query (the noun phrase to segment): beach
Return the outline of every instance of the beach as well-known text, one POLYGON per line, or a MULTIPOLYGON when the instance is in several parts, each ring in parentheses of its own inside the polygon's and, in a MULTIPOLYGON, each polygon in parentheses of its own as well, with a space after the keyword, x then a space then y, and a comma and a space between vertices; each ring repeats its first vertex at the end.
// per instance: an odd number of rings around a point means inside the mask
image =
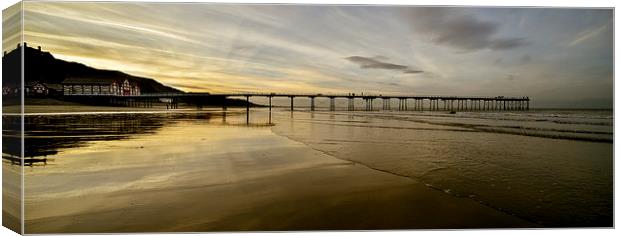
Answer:
MULTIPOLYGON (((611 161, 610 144, 476 131, 474 126, 440 125, 420 120, 430 114, 405 114, 406 118, 386 118, 384 112, 320 112, 276 110, 270 114, 266 109, 253 109, 247 117, 244 110, 229 109, 226 113, 218 109, 111 113, 94 111, 83 108, 82 112, 42 114, 34 109, 26 118, 26 145, 47 145, 30 153, 46 160, 25 167, 25 217, 26 233, 152 232, 327 230, 509 228, 563 227, 569 225, 591 225, 604 226, 608 223, 607 210, 607 169, 599 169, 600 174, 590 188, 575 189, 564 196, 553 196, 564 189, 545 181, 550 178, 566 181, 561 174, 545 175, 536 168, 519 164, 525 158, 547 160, 531 164, 547 168, 548 156, 575 159, 595 153, 602 159, 589 166, 573 169, 582 172, 611 161), (561 200, 572 201, 572 196, 581 197, 584 203, 601 209, 585 208, 575 214, 565 216, 561 200), (510 150, 502 147, 504 158, 498 158, 497 150, 491 147, 511 142, 510 150), (583 189, 603 196, 596 198, 588 195, 583 189), (550 141, 558 150, 540 144, 550 141), (580 223, 568 219, 577 216, 580 223), (526 175, 539 173, 534 179, 526 175), (462 145, 450 148, 456 142, 462 145)), ((572 174, 574 183, 586 181, 585 177, 572 174)), ((546 173, 564 171, 564 169, 550 167, 546 173)), ((5 160, 2 168, 12 168, 5 160)), ((432 115, 434 122, 442 115, 432 115)))

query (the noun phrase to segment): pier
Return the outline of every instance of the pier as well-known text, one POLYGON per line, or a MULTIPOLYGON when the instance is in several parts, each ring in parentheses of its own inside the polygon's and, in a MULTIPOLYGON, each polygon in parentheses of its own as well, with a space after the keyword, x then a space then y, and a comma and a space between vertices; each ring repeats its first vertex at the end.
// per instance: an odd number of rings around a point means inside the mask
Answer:
POLYGON ((401 111, 520 111, 529 110, 530 104, 530 98, 525 96, 521 97, 491 96, 427 96, 413 95, 409 96, 403 95, 369 95, 343 94, 305 94, 283 93, 222 93, 218 94, 206 93, 154 93, 135 96, 101 95, 65 95, 69 97, 81 97, 93 99, 107 100, 111 104, 135 107, 152 107, 153 103, 164 103, 168 109, 176 109, 181 101, 195 105, 200 109, 206 104, 215 102, 221 104, 223 110, 227 110, 227 98, 243 98, 246 102, 246 110, 249 111, 252 97, 261 97, 269 99, 267 107, 272 109, 272 98, 288 98, 290 102, 290 110, 295 110, 295 99, 308 99, 310 103, 310 110, 316 110, 316 99, 324 99, 329 101, 329 110, 366 111, 392 110, 392 102, 395 101, 399 104, 396 110, 401 111), (346 100, 347 107, 336 107, 336 100, 346 100), (354 101, 363 101, 365 107, 356 109, 354 101), (381 108, 375 107, 375 103, 380 99, 382 104, 381 108))

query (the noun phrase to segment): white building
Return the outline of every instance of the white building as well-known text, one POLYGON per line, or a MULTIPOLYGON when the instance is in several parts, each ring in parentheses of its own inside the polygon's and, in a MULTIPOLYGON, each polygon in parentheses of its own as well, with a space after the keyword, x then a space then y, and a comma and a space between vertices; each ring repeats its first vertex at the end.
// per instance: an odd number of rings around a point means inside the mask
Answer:
POLYGON ((136 96, 140 95, 140 88, 137 82, 131 81, 127 79, 100 78, 78 77, 73 77, 65 79, 62 83, 63 85, 63 95, 107 95, 130 96, 136 96))

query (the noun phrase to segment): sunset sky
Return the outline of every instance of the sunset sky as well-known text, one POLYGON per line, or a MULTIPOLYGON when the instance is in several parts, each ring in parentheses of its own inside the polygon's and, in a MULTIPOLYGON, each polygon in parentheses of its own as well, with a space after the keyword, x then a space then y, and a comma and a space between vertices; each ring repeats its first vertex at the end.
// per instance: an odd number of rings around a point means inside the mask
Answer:
MULTIPOLYGON (((613 11, 609 9, 512 8, 439 8, 372 6, 258 5, 131 3, 83 3, 25 2, 24 7, 24 38, 31 46, 39 46, 61 59, 80 62, 96 68, 120 70, 134 75, 150 77, 163 83, 186 91, 231 92, 245 91, 335 93, 362 92, 392 94, 511 96, 530 96, 538 106, 612 107, 613 99, 613 11)), ((4 24, 18 19, 17 11, 3 13, 4 24)), ((3 40, 4 50, 13 50, 18 38, 3 40)))

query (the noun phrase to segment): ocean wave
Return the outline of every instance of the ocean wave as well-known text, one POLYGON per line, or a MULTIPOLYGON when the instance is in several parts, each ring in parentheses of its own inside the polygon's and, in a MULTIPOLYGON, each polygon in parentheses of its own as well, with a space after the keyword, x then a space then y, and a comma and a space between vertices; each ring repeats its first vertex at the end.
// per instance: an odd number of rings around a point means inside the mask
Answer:
MULTIPOLYGON (((557 127, 548 128, 539 123, 533 122, 528 122, 524 123, 523 121, 533 121, 533 120, 499 119, 501 121, 513 121, 512 124, 480 124, 486 120, 491 120, 488 117, 481 120, 466 120, 461 117, 451 117, 452 119, 438 121, 427 118, 450 117, 449 115, 439 114, 432 115, 428 114, 419 117, 419 115, 387 114, 360 113, 353 116, 358 116, 391 120, 396 120, 414 122, 442 126, 457 127, 457 129, 444 128, 413 127, 374 125, 371 121, 364 124, 344 124, 337 122, 327 120, 329 125, 350 126, 372 128, 404 129, 415 130, 429 130, 444 131, 467 132, 482 132, 506 134, 519 135, 544 138, 561 139, 581 141, 600 142, 613 143, 613 130, 605 131, 593 126, 592 129, 586 129, 588 125, 602 125, 607 126, 606 122, 585 122, 552 121, 553 123, 562 124, 557 127), (581 125, 576 129, 575 125, 581 125)), ((313 122, 311 119, 303 122, 313 122)))

